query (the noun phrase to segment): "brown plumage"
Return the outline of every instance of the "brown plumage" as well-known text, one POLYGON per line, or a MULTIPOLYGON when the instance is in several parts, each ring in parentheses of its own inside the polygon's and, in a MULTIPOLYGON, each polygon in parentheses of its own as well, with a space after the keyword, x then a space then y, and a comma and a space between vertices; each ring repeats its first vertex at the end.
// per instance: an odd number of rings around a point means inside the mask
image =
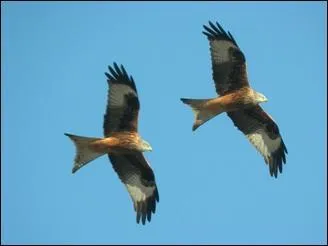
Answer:
POLYGON ((138 117, 140 106, 136 87, 132 76, 129 77, 123 66, 120 69, 115 62, 113 68, 108 66, 110 73, 105 73, 109 87, 108 92, 108 100, 103 125, 105 138, 92 138, 73 135, 65 133, 74 143, 76 147, 76 155, 72 172, 74 173, 82 167, 93 160, 107 153, 113 167, 120 179, 125 185, 133 201, 134 208, 137 214, 137 224, 141 220, 144 225, 147 219, 150 223, 152 213, 155 213, 156 208, 156 204, 159 200, 159 196, 154 174, 142 152, 152 150, 151 146, 145 141, 141 137, 138 132, 138 117))
POLYGON ((208 99, 191 99, 181 98, 182 102, 190 106, 194 112, 195 116, 195 121, 192 129, 193 131, 206 122, 217 115, 226 112, 233 122, 236 127, 245 134, 248 139, 261 154, 266 162, 269 166, 271 176, 277 177, 278 171, 282 173, 282 163, 286 162, 287 149, 280 135, 278 126, 273 120, 258 104, 268 101, 263 94, 257 92, 251 88, 248 81, 245 56, 230 32, 226 32, 216 21, 216 25, 209 21, 209 26, 203 26, 205 30, 203 33, 208 37, 210 47, 212 66, 212 74, 218 98, 208 99))

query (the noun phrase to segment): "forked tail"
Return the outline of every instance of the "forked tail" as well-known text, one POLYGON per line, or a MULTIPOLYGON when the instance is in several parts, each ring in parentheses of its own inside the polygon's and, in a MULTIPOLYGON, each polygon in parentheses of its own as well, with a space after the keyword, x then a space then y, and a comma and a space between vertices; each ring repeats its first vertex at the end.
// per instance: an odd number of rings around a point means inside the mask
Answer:
POLYGON ((64 134, 69 137, 73 142, 75 144, 76 150, 76 155, 74 161, 74 165, 72 171, 72 173, 74 173, 79 169, 88 163, 97 158, 101 156, 106 153, 97 152, 90 147, 90 144, 95 141, 101 139, 99 138, 94 138, 79 136, 74 135, 66 133, 64 134))
POLYGON ((204 109, 204 104, 212 99, 191 99, 181 98, 181 101, 186 104, 190 106, 195 116, 195 121, 193 125, 192 130, 194 131, 200 126, 215 116, 216 114, 209 110, 205 108, 204 109))

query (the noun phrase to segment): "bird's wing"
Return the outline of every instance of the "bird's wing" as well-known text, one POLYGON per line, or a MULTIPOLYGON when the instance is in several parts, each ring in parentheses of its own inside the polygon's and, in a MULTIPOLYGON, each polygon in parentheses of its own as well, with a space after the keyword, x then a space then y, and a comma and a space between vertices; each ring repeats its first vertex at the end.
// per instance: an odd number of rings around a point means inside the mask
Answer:
POLYGON ((245 134, 248 139, 252 144, 261 154, 264 158, 265 162, 269 165, 270 175, 277 177, 278 171, 282 174, 282 163, 286 163, 286 159, 287 149, 281 136, 277 125, 274 121, 261 107, 257 105, 258 106, 248 109, 230 112, 227 113, 232 120, 235 126, 241 131, 245 134))
POLYGON ((133 201, 135 212, 136 210, 137 215, 136 219, 138 224, 141 218, 143 224, 145 224, 146 218, 150 222, 152 213, 155 213, 156 207, 156 201, 159 202, 159 196, 154 174, 152 170, 147 161, 142 153, 137 153, 135 154, 113 155, 109 155, 109 159, 111 160, 113 167, 120 179, 126 187, 133 201))
POLYGON ((129 76, 122 65, 120 69, 115 62, 113 68, 110 66, 108 66, 110 73, 105 73, 109 87, 108 90, 108 96, 106 112, 104 116, 104 121, 103 125, 104 131, 104 135, 107 137, 114 132, 126 131, 137 132, 138 124, 138 114, 140 106, 136 87, 132 76, 129 76))
POLYGON ((216 22, 216 26, 211 22, 209 22, 209 27, 204 25, 204 29, 203 34, 205 34, 209 40, 211 57, 212 65, 212 73, 213 79, 215 83, 216 91, 219 95, 223 95, 230 91, 238 89, 249 85, 247 77, 246 64, 245 56, 238 46, 235 40, 229 31, 227 34, 224 29, 216 22))

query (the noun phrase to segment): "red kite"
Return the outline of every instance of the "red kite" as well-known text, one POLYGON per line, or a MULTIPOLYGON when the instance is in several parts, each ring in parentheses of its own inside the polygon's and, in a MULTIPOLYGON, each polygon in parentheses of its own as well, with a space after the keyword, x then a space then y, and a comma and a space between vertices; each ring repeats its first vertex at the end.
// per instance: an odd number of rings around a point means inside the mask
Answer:
POLYGON ((76 155, 72 172, 74 173, 82 167, 93 160, 107 153, 114 169, 126 187, 133 201, 134 209, 137 214, 137 223, 141 220, 144 225, 147 218, 150 223, 152 213, 155 213, 156 205, 156 201, 159 202, 159 196, 154 174, 142 152, 147 151, 151 151, 152 149, 149 143, 142 139, 138 132, 138 116, 140 105, 136 87, 132 76, 129 77, 122 64, 120 69, 114 62, 114 68, 108 67, 111 74, 105 73, 109 87, 108 94, 108 101, 103 125, 105 138, 94 138, 78 136, 65 133, 74 143, 76 147, 76 155))
POLYGON ((181 98, 182 102, 190 106, 195 114, 195 121, 192 130, 194 131, 200 126, 212 118, 221 113, 226 112, 238 129, 245 134, 248 139, 261 154, 264 158, 266 164, 269 164, 270 175, 277 177, 278 169, 282 174, 282 162, 286 163, 285 153, 288 154, 287 149, 279 132, 279 128, 272 118, 259 105, 259 103, 266 102, 267 98, 262 94, 257 92, 250 87, 247 76, 245 56, 234 39, 230 32, 226 33, 222 27, 216 22, 216 26, 211 22, 209 22, 210 27, 204 25, 205 30, 203 32, 209 40, 213 72, 212 74, 217 93, 219 97, 212 99, 189 99, 181 98))

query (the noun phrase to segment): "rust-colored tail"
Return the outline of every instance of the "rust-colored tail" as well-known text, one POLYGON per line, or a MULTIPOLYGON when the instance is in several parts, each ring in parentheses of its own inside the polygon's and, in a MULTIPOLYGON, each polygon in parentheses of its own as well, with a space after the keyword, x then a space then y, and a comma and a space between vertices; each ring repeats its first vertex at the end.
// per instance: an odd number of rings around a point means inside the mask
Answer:
POLYGON ((204 108, 203 105, 207 102, 211 100, 212 99, 191 99, 181 98, 181 101, 186 104, 190 106, 195 116, 195 121, 193 125, 192 130, 194 131, 200 126, 215 116, 217 114, 213 114, 213 112, 204 108))
POLYGON ((75 144, 76 150, 76 155, 74 161, 74 165, 72 171, 72 173, 74 173, 79 169, 88 163, 106 153, 102 153, 96 152, 91 148, 90 147, 90 143, 100 139, 101 138, 93 138, 74 135, 66 133, 64 134, 69 137, 73 142, 75 144))

